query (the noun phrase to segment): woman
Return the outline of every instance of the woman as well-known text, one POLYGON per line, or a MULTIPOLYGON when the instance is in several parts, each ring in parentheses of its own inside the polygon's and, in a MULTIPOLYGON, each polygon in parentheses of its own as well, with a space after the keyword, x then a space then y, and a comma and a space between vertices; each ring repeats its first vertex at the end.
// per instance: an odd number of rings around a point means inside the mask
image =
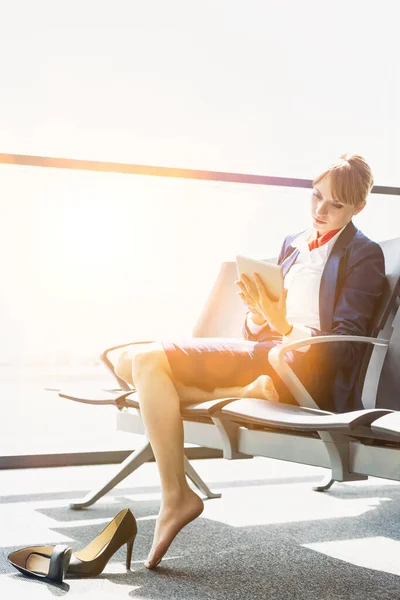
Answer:
MULTIPOLYGON (((381 248, 355 228, 350 219, 365 208, 367 196, 373 184, 372 172, 364 159, 357 155, 344 155, 314 180, 311 204, 312 229, 286 238, 278 260, 285 274, 285 287, 278 301, 271 301, 260 279, 256 277, 254 282, 243 276, 237 283, 241 297, 249 309, 244 326, 244 340, 195 339, 180 343, 165 342, 147 345, 130 358, 123 354, 115 370, 118 375, 135 386, 139 393, 141 413, 160 473, 162 498, 152 546, 146 564, 149 569, 157 566, 178 532, 203 512, 203 502, 188 485, 184 472, 183 429, 179 403, 188 399, 193 402, 228 396, 272 398, 287 402, 295 401, 272 371, 268 361, 268 352, 275 344, 316 335, 337 334, 367 335, 376 302, 381 294, 384 280, 384 262, 381 248)), ((307 347, 287 355, 293 369, 322 408, 338 412, 359 408, 360 396, 356 383, 361 354, 360 344, 326 344, 326 348, 307 347)))

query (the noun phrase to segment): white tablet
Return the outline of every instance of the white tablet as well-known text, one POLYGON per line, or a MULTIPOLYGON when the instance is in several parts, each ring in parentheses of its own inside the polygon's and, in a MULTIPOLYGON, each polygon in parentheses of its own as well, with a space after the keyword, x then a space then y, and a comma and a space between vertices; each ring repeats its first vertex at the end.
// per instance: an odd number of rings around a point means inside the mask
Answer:
POLYGON ((238 272, 239 276, 244 274, 254 281, 254 274, 258 273, 263 281, 271 299, 278 300, 282 291, 284 279, 281 266, 276 264, 239 255, 236 258, 238 272))

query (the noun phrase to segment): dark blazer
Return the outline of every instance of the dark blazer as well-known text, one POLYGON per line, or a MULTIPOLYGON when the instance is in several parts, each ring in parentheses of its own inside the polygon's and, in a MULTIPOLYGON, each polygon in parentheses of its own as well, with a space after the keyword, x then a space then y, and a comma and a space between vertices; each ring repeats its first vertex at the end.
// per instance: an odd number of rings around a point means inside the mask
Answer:
MULTIPOLYGON (((371 322, 375 307, 383 290, 385 271, 383 252, 380 246, 368 238, 350 222, 336 241, 325 266, 321 279, 319 303, 321 330, 312 329, 312 335, 369 335, 371 322)), ((306 352, 293 352, 292 368, 309 391, 321 408, 337 412, 362 409, 361 392, 358 388, 357 381, 365 344, 351 343, 332 343, 313 346, 306 352)), ((278 259, 285 275, 296 261, 299 251, 290 244, 299 234, 289 236, 285 239, 278 259)), ((270 328, 267 324, 253 337, 245 327, 245 337, 257 341, 267 341, 274 337, 270 328)))

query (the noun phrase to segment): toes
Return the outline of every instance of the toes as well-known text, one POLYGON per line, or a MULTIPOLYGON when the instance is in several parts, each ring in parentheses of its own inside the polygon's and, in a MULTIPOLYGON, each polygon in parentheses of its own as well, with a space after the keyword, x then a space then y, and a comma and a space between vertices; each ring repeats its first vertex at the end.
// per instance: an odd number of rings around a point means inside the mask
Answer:
POLYGON ((147 569, 151 570, 155 568, 160 564, 162 559, 158 559, 157 561, 152 561, 147 559, 144 564, 147 569))

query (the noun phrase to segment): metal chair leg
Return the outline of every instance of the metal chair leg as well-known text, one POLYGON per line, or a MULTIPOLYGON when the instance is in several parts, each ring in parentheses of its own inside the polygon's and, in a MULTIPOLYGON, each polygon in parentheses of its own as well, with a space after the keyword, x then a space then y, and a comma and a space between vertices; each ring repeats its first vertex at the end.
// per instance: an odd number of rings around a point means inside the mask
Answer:
POLYGON ((114 476, 107 482, 97 490, 92 491, 80 502, 70 504, 70 507, 74 509, 82 509, 92 505, 100 498, 113 488, 144 463, 152 459, 153 457, 153 452, 150 443, 148 442, 140 449, 135 451, 122 462, 114 476))
POLYGON ((185 455, 185 462, 184 464, 185 468, 185 472, 187 476, 192 482, 206 497, 210 499, 215 498, 220 498, 222 494, 218 493, 213 493, 198 474, 189 461, 185 455))
POLYGON ((323 432, 319 432, 320 437, 324 442, 330 459, 331 467, 331 472, 323 479, 321 483, 313 488, 314 491, 323 492, 329 489, 335 481, 340 482, 345 482, 367 480, 367 476, 350 472, 349 443, 348 437, 335 433, 323 432))
POLYGON ((316 486, 312 487, 313 491, 323 492, 328 490, 333 484, 336 480, 332 478, 330 474, 326 475, 321 481, 321 483, 316 486))

